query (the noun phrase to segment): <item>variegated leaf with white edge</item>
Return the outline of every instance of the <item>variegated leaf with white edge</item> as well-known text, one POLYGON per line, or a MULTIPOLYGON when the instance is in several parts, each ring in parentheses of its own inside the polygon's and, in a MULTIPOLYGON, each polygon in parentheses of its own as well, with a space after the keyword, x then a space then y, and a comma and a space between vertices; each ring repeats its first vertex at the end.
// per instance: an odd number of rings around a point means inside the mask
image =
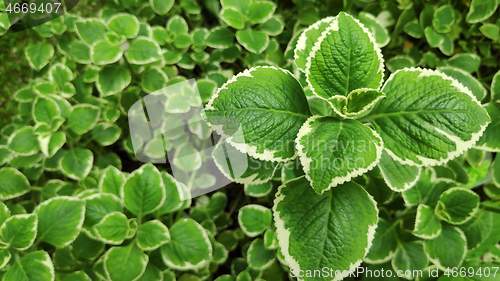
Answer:
POLYGON ((420 204, 417 209, 416 219, 415 220, 415 225, 412 234, 420 238, 425 239, 433 239, 437 237, 441 232, 442 227, 440 221, 435 217, 434 212, 428 205, 420 204))
POLYGON ((240 151, 260 160, 284 162, 295 158, 296 154, 294 147, 294 141, 301 126, 311 114, 301 85, 290 72, 276 67, 262 66, 243 71, 226 82, 206 105, 204 113, 214 129, 222 135, 229 136, 226 140, 240 151))
MULTIPOLYGON (((279 189, 274 202, 273 210, 279 243, 286 262, 296 272, 300 270, 312 270, 326 267, 350 273, 354 271, 362 262, 371 247, 378 221, 378 210, 372 197, 357 183, 349 182, 332 189, 320 195, 313 190, 304 176, 284 183, 279 189)), ((306 280, 333 280, 331 278, 317 276, 306 280)), ((302 276, 298 280, 305 280, 302 276)))
POLYGON ((382 138, 386 152, 394 159, 403 164, 418 166, 440 165, 454 158, 473 146, 489 124, 490 118, 485 110, 470 91, 455 80, 437 71, 414 68, 398 70, 390 76, 381 90, 387 95, 377 103, 371 113, 366 118, 382 138), (405 130, 401 128, 413 128, 410 130, 405 130))
POLYGON ((381 157, 383 146, 382 141, 376 132, 357 121, 353 120, 340 120, 330 117, 313 116, 306 121, 297 135, 296 144, 300 160, 307 178, 311 184, 312 188, 320 195, 324 192, 355 177, 363 174, 375 167, 381 157))
POLYGON ((384 150, 380 159, 378 166, 383 176, 384 180, 391 190, 398 192, 402 192, 407 190, 413 187, 418 180, 422 168, 419 167, 407 165, 402 164, 390 157, 388 153, 384 150))

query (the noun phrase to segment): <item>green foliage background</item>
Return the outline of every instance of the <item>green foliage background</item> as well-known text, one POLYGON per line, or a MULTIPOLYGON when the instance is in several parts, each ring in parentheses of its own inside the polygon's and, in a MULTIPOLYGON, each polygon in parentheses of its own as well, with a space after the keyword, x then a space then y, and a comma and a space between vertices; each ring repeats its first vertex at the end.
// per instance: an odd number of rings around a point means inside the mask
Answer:
MULTIPOLYGON (((5 7, 0 6, 0 225, 8 220, 0 234, 0 277, 4 280, 33 280, 34 276, 47 280, 289 280, 290 272, 279 249, 275 225, 271 213, 276 192, 282 182, 299 176, 302 172, 277 165, 257 172, 269 182, 260 184, 237 181, 216 192, 190 200, 182 200, 187 188, 170 177, 171 165, 144 165, 134 157, 127 122, 127 109, 141 97, 171 84, 193 78, 204 82, 198 86, 203 99, 190 106, 201 106, 232 76, 251 67, 270 65, 290 70, 305 86, 305 77, 294 64, 294 50, 300 35, 307 27, 321 19, 344 11, 356 17, 372 31, 385 59, 386 75, 407 67, 452 68, 446 73, 468 87, 483 105, 489 104, 491 112, 499 111, 500 83, 494 83, 494 78, 499 79, 500 17, 496 0, 453 1, 383 0, 378 1, 346 0, 282 0, 278 1, 210 0, 141 1, 135 0, 96 1, 80 1, 77 7, 58 20, 21 32, 13 33, 5 23, 5 7), (125 39, 116 29, 104 39, 90 29, 88 37, 82 36, 76 22, 85 19, 108 23, 114 14, 122 14, 137 18, 140 26, 139 32, 125 39), (85 41, 106 42, 105 51, 117 46, 133 45, 137 36, 144 36, 150 43, 138 47, 155 57, 154 61, 114 48, 115 54, 91 53, 93 45, 85 41), (130 78, 98 80, 104 68, 125 71, 130 78), (31 66, 29 60, 44 54, 36 43, 55 49, 40 65, 31 66), (87 47, 88 53, 78 59, 68 46, 76 41, 87 47), (142 186, 148 195, 140 203, 135 195, 126 193, 127 187, 142 186), (43 114, 36 110, 37 101, 51 100, 38 106, 55 114, 43 114), (263 5, 254 12, 249 8, 252 1, 263 5), (14 229, 21 232, 15 239, 8 233, 14 229), (173 6, 162 9, 160 5, 171 2, 173 6), (167 28, 174 18, 177 24, 167 28), (17 277, 24 270, 27 277, 17 277), (188 232, 194 239, 185 239, 188 232), (61 226, 52 229, 46 225, 61 226)), ((473 190, 480 200, 474 207, 475 217, 460 228, 468 239, 456 238, 456 245, 470 243, 463 258, 450 264, 474 269, 499 266, 500 214, 500 160, 496 155, 500 148, 500 115, 492 116, 488 139, 481 148, 473 148, 445 165, 426 169, 416 185, 430 184, 430 174, 460 187, 473 190), (482 223, 488 226, 474 228, 482 223)), ((363 265, 373 269, 383 268, 432 270, 442 253, 424 253, 424 238, 412 236, 417 210, 402 193, 391 191, 379 173, 373 171, 354 179, 373 196, 379 205, 379 229, 388 231, 386 237, 379 233, 363 265)), ((194 164, 185 168, 186 177, 192 176, 191 184, 206 180, 194 164)), ((171 147, 179 150, 187 139, 171 140, 171 147)), ((179 120, 185 123, 192 116, 179 114, 179 120)), ((444 224, 445 231, 453 232, 448 224, 444 224)), ((471 280, 500 280, 489 278, 471 280)))

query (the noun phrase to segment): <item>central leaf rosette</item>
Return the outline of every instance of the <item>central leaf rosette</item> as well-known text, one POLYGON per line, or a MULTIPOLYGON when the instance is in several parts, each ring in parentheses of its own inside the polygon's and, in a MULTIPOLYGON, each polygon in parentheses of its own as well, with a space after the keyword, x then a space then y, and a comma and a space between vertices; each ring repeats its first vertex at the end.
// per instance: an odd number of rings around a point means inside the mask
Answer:
MULTIPOLYGON (((295 64, 305 75, 307 85, 305 89, 289 71, 272 66, 255 67, 236 75, 221 87, 205 108, 206 119, 218 133, 224 135, 228 144, 257 163, 271 162, 288 165, 298 156, 305 176, 285 183, 278 192, 273 211, 280 245, 286 262, 296 270, 315 270, 326 267, 351 273, 361 263, 372 243, 374 230, 378 222, 376 202, 359 184, 346 183, 377 166, 387 185, 394 191, 402 192, 411 188, 417 182, 423 166, 443 164, 471 148, 480 137, 490 121, 489 115, 469 89, 441 72, 414 68, 401 70, 392 74, 384 84, 384 62, 379 48, 368 29, 357 20, 342 12, 336 17, 325 18, 310 26, 299 37, 295 51, 295 64), (358 232, 345 232, 339 225, 357 228, 358 232), (316 221, 314 230, 305 231, 312 221, 316 221), (311 112, 324 112, 326 116, 312 116, 311 112)), ((243 182, 259 177, 259 183, 271 179, 277 166, 261 172, 253 170, 243 173, 244 177, 232 180, 243 182)), ((333 278, 317 277, 307 279, 328 280, 333 278)), ((216 157, 220 163, 223 157, 220 152, 216 157)))

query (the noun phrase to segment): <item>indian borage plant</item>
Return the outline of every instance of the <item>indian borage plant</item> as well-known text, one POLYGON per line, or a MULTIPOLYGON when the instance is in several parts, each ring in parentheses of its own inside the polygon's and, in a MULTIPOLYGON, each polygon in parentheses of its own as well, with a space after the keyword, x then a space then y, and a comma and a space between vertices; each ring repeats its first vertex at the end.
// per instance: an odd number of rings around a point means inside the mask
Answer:
MULTIPOLYGON (((307 87, 303 87, 289 71, 267 65, 246 70, 235 76, 221 87, 205 108, 206 118, 220 134, 228 136, 227 143, 256 162, 272 162, 276 165, 286 165, 297 157, 300 161, 304 175, 284 182, 277 192, 273 210, 280 248, 286 263, 293 272, 319 270, 324 267, 350 272, 360 265, 372 246, 378 223, 379 229, 383 229, 384 219, 380 219, 376 201, 362 186, 352 179, 374 169, 392 191, 403 192, 406 203, 419 205, 411 246, 425 259, 416 267, 427 267, 428 258, 443 271, 449 266, 461 266, 465 256, 465 247, 456 247, 460 253, 447 254, 448 249, 440 241, 455 241, 460 245, 466 245, 464 233, 455 226, 467 222, 478 209, 479 197, 451 180, 438 180, 428 167, 444 164, 471 148, 481 136, 490 122, 490 117, 468 88, 441 72, 426 69, 408 68, 393 73, 384 83, 384 64, 381 52, 368 30, 355 19, 343 12, 336 17, 326 18, 312 25, 301 34, 295 50, 295 64, 306 75, 307 87), (331 116, 312 115, 305 91, 309 91, 331 109, 331 116), (244 138, 235 133, 235 124, 226 122, 220 116, 238 120, 244 138), (418 188, 412 188, 417 181, 426 181, 418 188), (453 202, 467 202, 459 208, 453 202), (427 189, 424 194, 419 193, 420 188, 427 189), (417 242, 419 236, 425 243, 417 242)), ((376 246, 382 248, 388 245, 396 245, 384 254, 375 249, 367 261, 383 262, 391 260, 395 252, 401 257, 394 260, 393 267, 405 269, 406 244, 401 244, 391 237, 376 246)), ((250 182, 264 173, 260 170, 252 176, 239 178, 243 183, 250 182)), ((310 279, 327 280, 316 276, 310 279)))

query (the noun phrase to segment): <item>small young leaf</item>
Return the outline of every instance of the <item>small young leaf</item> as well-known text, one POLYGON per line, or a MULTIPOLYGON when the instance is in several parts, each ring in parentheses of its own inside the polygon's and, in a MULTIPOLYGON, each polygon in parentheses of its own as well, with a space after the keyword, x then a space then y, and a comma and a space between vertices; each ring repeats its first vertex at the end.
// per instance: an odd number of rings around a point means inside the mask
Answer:
POLYGON ((28 192, 29 192, 31 187, 29 182, 25 175, 18 170, 14 168, 10 167, 4 167, 0 169, 0 177, 3 181, 0 181, 0 200, 6 200, 14 198, 19 197, 28 192))
POLYGON ((84 226, 89 228, 100 222, 107 214, 114 212, 123 212, 123 204, 120 199, 116 196, 112 194, 100 193, 96 193, 98 194, 91 195, 85 198, 86 206, 85 219, 84 226))
POLYGON ((63 247, 68 245, 74 241, 80 232, 84 220, 85 208, 85 201, 71 197, 62 196, 60 197, 55 197, 45 201, 36 207, 35 211, 38 217, 38 221, 37 240, 44 241, 58 247, 63 247))
POLYGON ((260 270, 264 270, 270 267, 275 259, 275 251, 271 250, 265 248, 264 244, 264 240, 260 238, 253 240, 248 249, 247 256, 247 261, 250 267, 260 270))
POLYGON ((438 219, 436 218, 432 209, 426 205, 420 204, 418 207, 415 222, 415 226, 412 234, 420 238, 425 239, 433 239, 437 237, 441 232, 441 225, 438 219))
POLYGON ((234 38, 235 36, 233 32, 227 28, 225 27, 215 27, 215 28, 211 30, 208 36, 205 41, 205 43, 209 46, 213 48, 217 48, 222 49, 230 47, 233 45, 234 38))
POLYGON ((276 9, 276 4, 270 1, 262 1, 256 0, 251 3, 248 8, 247 14, 249 19, 251 23, 256 24, 264 22, 268 20, 273 14, 276 9))
POLYGON ((138 19, 134 16, 130 14, 126 13, 119 13, 114 15, 108 19, 108 28, 112 31, 116 32, 119 35, 123 36, 127 38, 135 38, 139 32, 140 26, 138 19))
POLYGON ((241 29, 245 27, 245 23, 243 17, 243 16, 239 11, 234 8, 228 7, 222 9, 219 15, 221 20, 223 21, 230 26, 236 29, 241 29))
POLYGON ((106 41, 102 41, 94 44, 91 51, 93 62, 97 65, 102 65, 111 64, 116 62, 122 58, 123 52, 119 45, 114 45, 106 41))
MULTIPOLYGON (((484 132, 475 145, 476 148, 487 151, 496 152, 500 152, 500 140, 498 137, 500 130, 500 109, 492 103, 487 103, 484 107, 488 113, 492 121, 488 126, 484 132)), ((494 179, 497 175, 493 175, 494 179)))
POLYGON ((32 68, 36 70, 40 70, 46 65, 47 65, 50 60, 54 54, 54 50, 53 46, 44 42, 34 44, 27 47, 25 51, 25 54, 29 64, 32 68))
POLYGON ((104 170, 99 180, 98 185, 99 190, 104 193, 108 193, 113 194, 120 197, 120 189, 126 180, 125 176, 120 170, 113 166, 109 166, 108 168, 104 170))
POLYGON ((245 194, 248 196, 255 197, 264 197, 271 193, 273 186, 272 182, 265 182, 267 183, 255 184, 245 184, 244 187, 245 194))
POLYGON ((137 244, 142 250, 146 251, 150 251, 155 249, 170 241, 170 234, 167 227, 163 223, 158 220, 152 220, 146 222, 141 225, 137 233, 137 244))
POLYGON ((466 21, 469 23, 476 23, 481 22, 487 19, 493 15, 497 9, 498 5, 498 1, 494 0, 472 0, 471 4, 470 5, 470 9, 466 17, 466 21))
POLYGON ((40 150, 40 145, 36 135, 33 127, 29 126, 25 126, 18 130, 13 133, 9 138, 8 144, 8 148, 12 151, 21 156, 27 156, 32 155, 36 153, 40 150))
POLYGON ((371 14, 369 13, 361 12, 358 17, 359 20, 366 28, 370 29, 371 32, 375 40, 375 41, 380 48, 382 48, 387 45, 390 41, 391 37, 388 30, 384 26, 380 24, 379 20, 371 14))
POLYGON ((121 196, 125 204, 126 208, 139 218, 147 214, 151 213, 160 208, 165 200, 165 187, 160 173, 154 165, 150 164, 145 164, 130 174, 121 189, 121 196))
POLYGON ((261 31, 248 29, 241 29, 236 32, 236 39, 244 48, 253 53, 258 54, 262 53, 267 47, 269 43, 269 36, 265 33, 261 31))
POLYGON ((0 229, 0 236, 3 242, 7 243, 9 247, 12 247, 18 250, 23 251, 29 248, 33 243, 35 239, 37 231, 37 218, 36 214, 25 214, 21 215, 15 215, 8 218, 3 224, 0 229))
POLYGON ((89 131, 94 127, 98 120, 100 113, 100 108, 94 105, 86 104, 79 104, 74 106, 72 111, 68 119, 68 126, 75 134, 81 135, 89 131))
POLYGON ((111 281, 131 281, 136 280, 145 272, 149 257, 141 251, 136 245, 135 243, 131 243, 127 246, 115 247, 110 248, 104 255, 104 268, 106 273, 111 281))
POLYGON ((103 217, 103 218, 99 223, 95 225, 96 233, 100 238, 104 242, 108 244, 115 245, 121 245, 126 238, 128 230, 129 230, 127 217, 121 212, 112 212, 103 217))
POLYGON ((60 116, 61 112, 56 102, 51 99, 43 97, 38 97, 35 101, 33 107, 33 119, 37 122, 42 122, 50 125, 54 118, 60 116))
POLYGON ((175 1, 173 0, 149 0, 150 5, 154 12, 160 15, 163 15, 167 13, 172 7, 175 1))
POLYGON ((85 178, 89 174, 93 164, 94 156, 91 150, 80 148, 75 148, 68 151, 63 157, 61 161, 61 169, 64 174, 69 177, 76 180, 81 180, 85 178))
POLYGON ((417 181, 419 177, 421 169, 419 167, 406 165, 402 164, 395 160, 391 158, 387 152, 383 150, 378 166, 386 183, 391 190, 398 192, 402 192, 407 190, 413 187, 417 181))
POLYGON ((162 258, 166 265, 173 269, 183 270, 192 269, 197 269, 202 267, 209 263, 212 257, 212 247, 210 241, 204 228, 192 219, 185 218, 175 223, 169 230, 171 238, 171 241, 161 247, 162 258))
POLYGON ((119 138, 122 132, 121 128, 118 126, 114 124, 106 123, 101 123, 97 125, 92 129, 92 135, 94 140, 98 142, 101 146, 107 146, 112 144, 116 142, 119 138))
POLYGON ((271 227, 272 217, 271 210, 261 205, 251 204, 243 207, 239 210, 238 217, 238 221, 239 225, 245 234, 250 237, 254 237, 259 235, 267 229, 271 227))
POLYGON ((76 32, 79 37, 89 45, 92 45, 99 41, 103 41, 106 39, 106 35, 107 29, 104 22, 100 20, 92 18, 87 19, 81 19, 75 22, 76 32))
POLYGON ((139 36, 131 43, 129 48, 126 53, 125 56, 128 61, 133 64, 142 65, 157 61, 161 59, 161 52, 160 47, 157 42, 152 39, 143 36, 139 36))
POLYGON ((452 188, 442 193, 437 204, 434 212, 438 217, 451 224, 457 225, 462 224, 466 222, 474 216, 478 209, 479 205, 479 196, 471 190, 463 188, 455 187, 457 188, 452 188))
POLYGON ((71 70, 65 65, 60 63, 55 63, 57 64, 52 65, 49 70, 49 80, 53 83, 57 85, 62 88, 67 82, 69 82, 74 79, 74 76, 71 70))
POLYGON ((455 16, 455 12, 452 6, 448 4, 442 6, 435 10, 434 15, 432 21, 434 30, 440 33, 446 33, 451 32, 452 28, 456 21, 455 16))
POLYGON ((113 65, 105 67, 99 72, 98 78, 96 82, 96 86, 98 90, 102 96, 107 96, 116 94, 124 90, 131 82, 131 73, 127 68, 120 66, 113 65))

